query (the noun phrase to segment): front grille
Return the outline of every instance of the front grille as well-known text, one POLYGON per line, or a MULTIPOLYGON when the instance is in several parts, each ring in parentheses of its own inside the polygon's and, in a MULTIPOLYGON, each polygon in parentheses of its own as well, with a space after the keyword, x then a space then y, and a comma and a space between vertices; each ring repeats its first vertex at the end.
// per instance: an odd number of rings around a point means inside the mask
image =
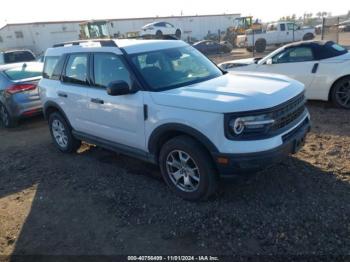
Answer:
POLYGON ((287 126, 302 115, 305 110, 305 98, 303 93, 296 98, 288 102, 283 106, 277 109, 271 113, 272 118, 275 120, 274 124, 272 125, 270 130, 272 131, 276 131, 283 128, 287 126))

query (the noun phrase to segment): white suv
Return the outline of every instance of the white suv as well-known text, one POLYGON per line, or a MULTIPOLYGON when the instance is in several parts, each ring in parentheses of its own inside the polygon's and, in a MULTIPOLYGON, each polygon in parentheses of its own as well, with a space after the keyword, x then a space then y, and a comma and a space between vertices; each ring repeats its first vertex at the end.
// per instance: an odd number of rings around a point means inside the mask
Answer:
POLYGON ((305 107, 304 88, 302 84, 283 76, 246 73, 227 73, 221 70, 197 50, 182 41, 160 40, 102 40, 93 42, 75 42, 59 44, 46 51, 43 79, 39 82, 40 94, 52 137, 57 148, 63 152, 75 152, 82 140, 103 147, 148 161, 159 165, 164 179, 172 190, 185 199, 193 200, 206 198, 214 192, 219 178, 225 176, 229 177, 244 172, 256 171, 280 161, 299 150, 310 127, 309 113, 305 107))

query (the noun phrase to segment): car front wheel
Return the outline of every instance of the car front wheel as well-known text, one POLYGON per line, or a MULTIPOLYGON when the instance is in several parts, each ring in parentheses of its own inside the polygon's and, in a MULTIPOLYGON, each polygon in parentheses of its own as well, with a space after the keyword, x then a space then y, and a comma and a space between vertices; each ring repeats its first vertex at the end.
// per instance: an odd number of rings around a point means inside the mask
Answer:
POLYGON ((74 138, 72 134, 72 130, 65 119, 64 118, 60 113, 56 112, 53 113, 49 115, 49 125, 50 131, 53 141, 55 145, 61 152, 68 153, 74 152, 80 147, 81 143, 82 142, 74 138))
POLYGON ((217 173, 213 165, 213 162, 209 155, 204 147, 192 138, 185 136, 180 136, 172 139, 165 143, 162 148, 160 153, 159 160, 162 176, 171 190, 181 197, 187 200, 199 200, 206 199, 216 191, 217 185, 217 173))

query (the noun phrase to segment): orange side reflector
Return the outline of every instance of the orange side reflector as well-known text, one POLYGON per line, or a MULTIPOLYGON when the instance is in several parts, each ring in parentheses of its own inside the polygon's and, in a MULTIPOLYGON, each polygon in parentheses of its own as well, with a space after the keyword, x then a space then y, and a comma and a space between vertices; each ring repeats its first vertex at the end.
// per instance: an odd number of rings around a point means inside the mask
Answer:
POLYGON ((221 164, 227 165, 229 162, 228 158, 222 157, 218 157, 217 160, 218 163, 221 164))

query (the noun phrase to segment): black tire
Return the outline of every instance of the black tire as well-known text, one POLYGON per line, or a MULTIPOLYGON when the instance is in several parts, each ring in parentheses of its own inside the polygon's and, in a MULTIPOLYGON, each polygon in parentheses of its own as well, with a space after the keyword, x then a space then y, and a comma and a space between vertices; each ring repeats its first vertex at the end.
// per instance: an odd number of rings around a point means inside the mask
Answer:
MULTIPOLYGON (((211 196, 216 191, 218 183, 218 177, 216 169, 214 167, 213 161, 204 147, 199 143, 193 139, 187 136, 178 136, 168 141, 162 146, 159 157, 159 164, 163 178, 172 191, 183 199, 194 201, 199 200, 204 200, 211 196), (187 171, 184 171, 183 177, 179 178, 177 183, 174 182, 174 177, 170 175, 169 169, 173 166, 168 164, 170 159, 172 159, 172 154, 176 154, 177 151, 183 152, 191 158, 185 162, 187 167, 191 165, 197 167, 198 173, 197 173, 199 180, 193 180, 193 176, 190 176, 187 171), (181 189, 181 180, 185 185, 185 175, 189 181, 190 180, 196 184, 196 188, 190 192, 181 189)), ((176 169, 181 170, 178 168, 174 168, 176 169)))
POLYGON ((156 38, 158 39, 162 39, 163 35, 162 31, 158 30, 156 33, 156 38))
POLYGON ((54 112, 49 115, 49 123, 50 133, 52 138, 55 145, 61 152, 66 153, 72 153, 77 151, 77 150, 81 145, 81 141, 76 139, 72 134, 72 129, 63 116, 58 112, 54 112), (54 131, 55 127, 53 125, 57 124, 56 120, 57 121, 61 124, 64 129, 65 130, 61 130, 62 135, 66 135, 66 145, 64 146, 60 144, 59 139, 55 136, 54 131))
POLYGON ((337 81, 332 88, 330 96, 331 96, 331 100, 334 106, 346 109, 350 109, 350 76, 347 76, 337 81))
POLYGON ((314 35, 312 33, 308 33, 303 36, 303 40, 306 41, 314 39, 314 35))
POLYGON ((258 39, 255 44, 255 48, 256 52, 261 53, 263 53, 266 49, 266 40, 264 39, 258 39))
POLYGON ((2 125, 6 128, 13 128, 17 126, 18 124, 18 122, 16 118, 12 117, 5 106, 1 103, 0 104, 0 121, 2 125))
POLYGON ((181 36, 182 34, 180 29, 177 29, 175 33, 175 35, 177 39, 181 39, 181 36))

